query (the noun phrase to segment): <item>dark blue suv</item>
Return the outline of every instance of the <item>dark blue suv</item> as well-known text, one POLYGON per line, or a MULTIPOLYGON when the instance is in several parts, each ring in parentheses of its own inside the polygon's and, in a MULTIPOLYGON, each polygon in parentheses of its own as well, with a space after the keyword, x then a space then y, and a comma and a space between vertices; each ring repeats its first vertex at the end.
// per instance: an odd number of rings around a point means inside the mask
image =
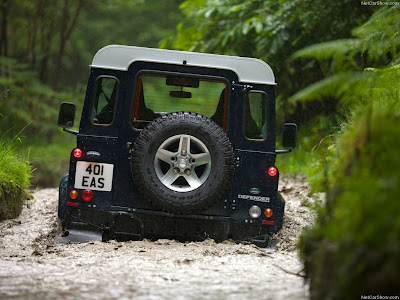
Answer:
POLYGON ((285 124, 283 128, 283 145, 286 150, 275 150, 275 80, 271 67, 258 59, 113 45, 100 49, 93 59, 80 123, 79 131, 72 130, 75 114, 75 105, 68 103, 61 104, 58 124, 66 131, 77 135, 77 146, 71 153, 69 173, 61 179, 58 215, 65 229, 65 237, 58 238, 58 242, 117 239, 168 238, 181 240, 228 239, 239 241, 247 240, 262 246, 268 245, 269 235, 278 232, 282 226, 285 200, 277 193, 279 173, 275 165, 276 154, 289 152, 296 146, 296 124, 285 124))

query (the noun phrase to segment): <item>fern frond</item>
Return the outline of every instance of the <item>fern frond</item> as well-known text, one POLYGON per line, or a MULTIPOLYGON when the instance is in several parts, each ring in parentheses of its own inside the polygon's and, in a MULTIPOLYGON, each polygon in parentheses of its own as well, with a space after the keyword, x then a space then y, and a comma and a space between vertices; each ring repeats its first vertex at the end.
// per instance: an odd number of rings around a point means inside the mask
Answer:
POLYGON ((384 19, 389 16, 390 16, 398 10, 399 9, 394 6, 389 6, 387 7, 383 7, 377 11, 370 17, 368 21, 364 23, 364 25, 368 25, 374 22, 383 20, 384 19))
POLYGON ((365 74, 354 72, 344 73, 334 75, 317 82, 298 92, 289 99, 290 103, 309 101, 319 100, 330 97, 337 98, 342 98, 344 93, 350 91, 354 93, 356 89, 357 93, 364 90, 360 85, 364 86, 367 82, 366 78, 371 76, 365 74), (357 84, 359 86, 356 88, 357 84))
POLYGON ((400 64, 394 66, 382 69, 374 68, 366 68, 363 73, 353 72, 337 74, 315 83, 293 95, 289 100, 291 103, 318 100, 330 97, 341 99, 342 101, 348 98, 361 97, 374 94, 374 96, 391 94, 395 95, 399 93, 400 71, 400 64))
POLYGON ((392 35, 397 32, 399 32, 400 18, 400 10, 396 7, 390 7, 388 8, 384 7, 373 14, 369 20, 361 26, 356 28, 352 30, 352 35, 362 39, 369 38, 373 35, 385 35, 389 34, 392 35))
POLYGON ((314 58, 318 60, 326 60, 331 58, 337 55, 343 55, 351 51, 356 51, 360 45, 360 41, 356 39, 342 39, 338 40, 321 43, 307 47, 301 50, 294 53, 291 59, 304 58, 314 58))

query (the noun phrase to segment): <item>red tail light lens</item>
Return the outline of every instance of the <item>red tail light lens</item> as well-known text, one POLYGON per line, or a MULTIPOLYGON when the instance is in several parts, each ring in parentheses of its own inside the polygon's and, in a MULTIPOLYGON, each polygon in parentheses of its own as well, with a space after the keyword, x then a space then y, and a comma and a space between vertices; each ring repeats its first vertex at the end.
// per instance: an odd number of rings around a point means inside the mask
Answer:
POLYGON ((278 172, 277 168, 273 167, 270 167, 268 170, 268 175, 272 177, 276 176, 278 172))
POLYGON ((75 148, 73 151, 73 155, 75 158, 79 158, 82 157, 82 150, 78 148, 75 148))
POLYGON ((82 192, 82 197, 83 201, 88 202, 90 202, 93 198, 93 192, 90 190, 86 190, 82 192))

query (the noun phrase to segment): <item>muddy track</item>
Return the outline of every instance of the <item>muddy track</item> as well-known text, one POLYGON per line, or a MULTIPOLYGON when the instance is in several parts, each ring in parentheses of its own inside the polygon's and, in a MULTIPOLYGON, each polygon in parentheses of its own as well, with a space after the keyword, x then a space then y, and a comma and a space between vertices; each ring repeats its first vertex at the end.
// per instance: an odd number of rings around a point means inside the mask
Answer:
POLYGON ((280 241, 275 249, 261 249, 251 244, 236 244, 230 241, 218 244, 211 240, 182 243, 170 240, 119 242, 111 241, 106 243, 96 242, 81 244, 54 245, 54 237, 60 232, 56 214, 58 189, 45 189, 32 192, 34 199, 29 201, 18 218, 0 223, 0 299, 7 299, 202 299, 308 299, 308 291, 301 274, 302 268, 295 245, 302 229, 313 222, 314 217, 309 207, 319 196, 309 196, 309 189, 301 178, 293 179, 284 178, 281 182, 280 189, 286 201, 286 213, 283 230, 276 236, 280 241))

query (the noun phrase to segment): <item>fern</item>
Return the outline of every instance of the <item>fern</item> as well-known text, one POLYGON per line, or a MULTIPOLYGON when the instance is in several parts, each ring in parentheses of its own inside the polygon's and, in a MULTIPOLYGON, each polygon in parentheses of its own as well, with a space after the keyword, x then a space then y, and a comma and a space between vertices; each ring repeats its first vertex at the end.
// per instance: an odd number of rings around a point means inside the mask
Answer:
POLYGON ((350 52, 354 51, 359 48, 361 42, 357 39, 343 39, 321 43, 307 47, 301 50, 296 52, 292 57, 292 59, 303 58, 313 58, 319 60, 326 60, 330 59, 335 56, 340 55, 344 55, 350 52))
POLYGON ((318 82, 311 85, 292 96, 288 101, 292 103, 300 101, 301 102, 313 100, 320 100, 324 98, 345 98, 346 92, 350 98, 354 91, 358 91, 357 94, 358 94, 365 90, 368 84, 374 75, 370 74, 362 74, 354 72, 349 73, 344 73, 331 76, 318 82))
POLYGON ((290 98, 290 102, 303 102, 309 100, 319 100, 331 97, 338 99, 343 102, 352 101, 361 97, 367 97, 372 94, 398 94, 398 85, 400 74, 399 62, 400 58, 400 10, 393 8, 382 8, 375 13, 366 23, 352 31, 355 38, 332 41, 309 46, 295 53, 291 59, 306 58, 321 61, 329 61, 332 75, 298 92, 290 98), (364 68, 365 64, 371 67, 364 68))

